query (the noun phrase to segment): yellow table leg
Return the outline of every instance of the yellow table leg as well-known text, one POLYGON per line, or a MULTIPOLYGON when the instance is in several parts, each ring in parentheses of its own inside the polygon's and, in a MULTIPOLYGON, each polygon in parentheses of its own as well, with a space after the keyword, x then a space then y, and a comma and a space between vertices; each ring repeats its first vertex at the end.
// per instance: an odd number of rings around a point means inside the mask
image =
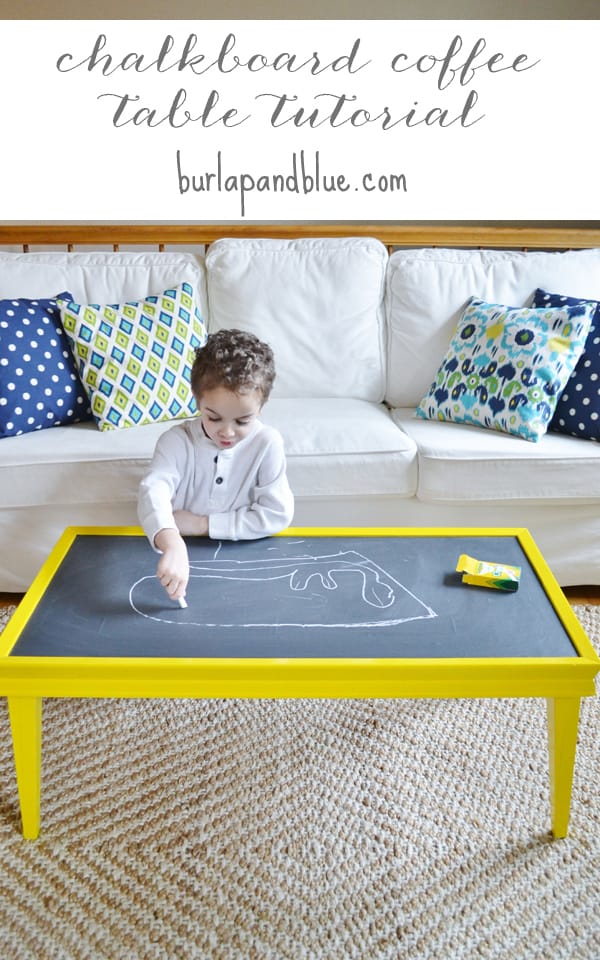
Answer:
POLYGON ((37 839, 40 829, 41 762, 42 698, 8 697, 8 704, 12 733, 14 757, 21 812, 23 835, 25 839, 37 839))
POLYGON ((566 837, 568 832, 572 783, 576 751, 580 702, 580 698, 548 698, 547 703, 549 759, 552 820, 552 832, 556 838, 566 837))

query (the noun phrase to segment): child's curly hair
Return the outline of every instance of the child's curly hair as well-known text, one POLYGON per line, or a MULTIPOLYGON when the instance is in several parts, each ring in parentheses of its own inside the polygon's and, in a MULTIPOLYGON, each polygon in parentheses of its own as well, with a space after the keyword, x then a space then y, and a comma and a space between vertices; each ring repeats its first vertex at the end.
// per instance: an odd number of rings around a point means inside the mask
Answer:
POLYGON ((268 399, 275 377, 274 355, 271 347, 250 333, 236 329, 222 329, 208 336, 204 346, 197 348, 191 374, 191 387, 195 396, 201 396, 204 391, 222 386, 238 394, 255 389, 261 393, 263 404, 268 399))

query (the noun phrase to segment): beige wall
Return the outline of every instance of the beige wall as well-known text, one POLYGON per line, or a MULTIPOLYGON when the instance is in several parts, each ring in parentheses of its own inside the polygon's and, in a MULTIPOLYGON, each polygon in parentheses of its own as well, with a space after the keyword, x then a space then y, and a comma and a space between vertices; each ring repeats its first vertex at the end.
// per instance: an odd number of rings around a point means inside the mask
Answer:
POLYGON ((365 12, 369 12, 369 19, 597 19, 600 12, 599 0, 498 0, 458 0, 452 4, 439 0, 303 0, 298 4, 286 4, 280 0, 160 0, 103 0, 91 6, 83 0, 4 0, 0 3, 3 19, 208 19, 293 19, 299 17, 306 19, 364 19, 365 12))

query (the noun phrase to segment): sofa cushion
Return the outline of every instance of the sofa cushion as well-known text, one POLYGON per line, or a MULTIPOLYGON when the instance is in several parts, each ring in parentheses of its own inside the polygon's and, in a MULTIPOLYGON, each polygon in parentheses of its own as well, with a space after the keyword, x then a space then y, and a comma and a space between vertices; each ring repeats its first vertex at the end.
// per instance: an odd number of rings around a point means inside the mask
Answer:
POLYGON ((94 422, 84 422, 5 439, 0 445, 0 502, 5 508, 34 507, 39 504, 68 504, 74 507, 80 504, 136 503, 139 483, 161 433, 173 425, 169 421, 128 430, 99 431, 94 422))
MULTIPOLYGON (((79 378, 72 353, 60 321, 60 311, 55 299, 19 299, 0 300, 0 437, 16 436, 25 433, 91 418, 89 401, 79 378)), ((71 296, 66 291, 58 296, 71 296)))
POLYGON ((417 408, 417 415, 425 418, 467 423, 510 433, 537 442, 546 431, 558 399, 584 347, 595 307, 588 304, 564 305, 554 308, 514 308, 471 298, 464 311, 430 389, 417 408))
MULTIPOLYGON (((263 411, 262 419, 279 429, 284 438, 290 483, 295 497, 395 495, 406 499, 415 495, 417 480, 416 448, 413 440, 395 426, 386 407, 362 401, 270 399, 263 411)), ((139 483, 161 433, 173 425, 168 421, 133 429, 99 432, 94 424, 88 422, 15 438, 6 438, 0 445, 0 501, 6 508, 34 506, 38 504, 116 504, 136 502, 139 483)))
POLYGON ((203 316, 206 312, 206 288, 203 256, 176 251, 154 252, 33 252, 26 253, 0 252, 0 298, 46 298, 68 289, 76 302, 115 303, 144 297, 186 281, 192 284, 199 293, 203 316))
POLYGON ((417 458, 415 443, 394 425, 388 409, 383 405, 360 400, 335 398, 317 399, 272 398, 265 406, 260 417, 280 431, 284 439, 290 484, 295 497, 343 496, 370 496, 393 495, 403 498, 414 497, 417 481, 417 458))
POLYGON ((386 248, 377 240, 369 238, 285 240, 231 239, 218 240, 210 247, 206 259, 209 303, 209 330, 237 327, 251 331, 270 344, 274 351, 277 371, 273 396, 278 397, 349 397, 376 402, 383 400, 385 369, 383 335, 383 300, 385 272, 388 259, 386 248))
POLYGON ((469 298, 475 296, 490 302, 517 305, 531 305, 536 288, 564 291, 575 297, 600 300, 600 250, 583 250, 558 253, 425 248, 395 251, 390 258, 386 284, 386 306, 389 334, 387 400, 392 407, 415 407, 429 388, 459 318, 469 298))
POLYGON ((584 350, 559 399, 549 429, 585 439, 600 441, 600 302, 590 301, 548 293, 541 289, 536 289, 534 299, 535 305, 551 307, 591 303, 594 310, 592 322, 584 350))
POLYGON ((194 287, 186 282, 158 294, 120 304, 81 304, 66 300, 59 300, 63 325, 77 361, 81 378, 90 397, 92 413, 101 430, 129 427, 192 416, 197 410, 190 386, 191 368, 196 350, 205 341, 205 330, 194 287))
POLYGON ((525 502, 530 501, 593 503, 600 495, 600 446, 579 441, 574 438, 549 432, 537 443, 524 443, 519 438, 496 431, 485 431, 471 425, 416 419, 414 408, 399 408, 392 411, 393 421, 418 445, 419 471, 417 497, 424 501, 459 502, 525 502))

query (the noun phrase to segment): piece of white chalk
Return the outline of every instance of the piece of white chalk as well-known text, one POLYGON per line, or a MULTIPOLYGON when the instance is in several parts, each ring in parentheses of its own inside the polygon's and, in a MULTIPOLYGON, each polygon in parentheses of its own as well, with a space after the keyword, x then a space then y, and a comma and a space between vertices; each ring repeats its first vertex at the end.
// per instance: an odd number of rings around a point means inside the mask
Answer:
POLYGON ((179 607, 183 609, 188 607, 186 600, 182 597, 181 597, 178 600, 179 607))

